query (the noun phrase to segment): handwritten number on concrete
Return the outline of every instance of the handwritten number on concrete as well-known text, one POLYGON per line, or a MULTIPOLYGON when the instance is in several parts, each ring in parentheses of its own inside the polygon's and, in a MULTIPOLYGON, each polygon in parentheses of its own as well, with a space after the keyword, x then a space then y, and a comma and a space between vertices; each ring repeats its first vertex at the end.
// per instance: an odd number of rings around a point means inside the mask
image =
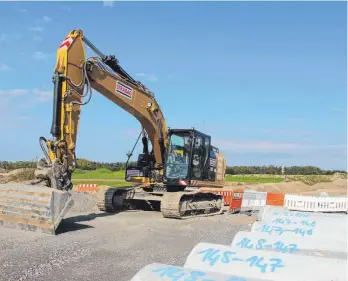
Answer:
MULTIPOLYGON (((248 258, 248 259, 244 260, 240 258, 231 258, 232 255, 237 253, 236 252, 228 251, 221 252, 221 250, 210 248, 198 252, 203 255, 202 261, 205 262, 207 261, 211 266, 215 265, 219 261, 222 263, 226 264, 232 261, 243 261, 247 262, 250 267, 256 267, 260 269, 264 273, 270 265, 272 273, 278 268, 284 267, 281 259, 277 258, 271 258, 270 261, 271 263, 264 262, 264 257, 254 256, 248 258)), ((192 281, 190 280, 184 280, 187 281, 192 281)), ((286 246, 286 250, 288 249, 286 246)), ((174 280, 178 281, 178 279, 174 280)), ((290 244, 293 245, 295 244, 290 244)))
POLYGON ((297 244, 291 244, 285 245, 282 241, 278 241, 272 244, 266 244, 268 240, 264 239, 259 239, 256 244, 251 243, 250 244, 251 240, 247 238, 243 238, 242 240, 237 243, 236 242, 236 246, 240 246, 242 248, 247 248, 251 249, 254 248, 258 250, 266 249, 273 249, 279 252, 286 253, 293 253, 296 251, 300 251, 297 246, 297 244))
POLYGON ((260 268, 262 273, 265 273, 268 265, 267 263, 262 263, 264 259, 263 257, 254 256, 249 258, 245 261, 249 262, 249 266, 251 267, 255 266, 259 268, 260 268))
POLYGON ((298 228, 292 229, 275 226, 263 225, 259 228, 254 230, 269 233, 270 235, 273 231, 277 233, 279 236, 285 232, 291 232, 302 235, 303 236, 308 235, 312 235, 313 229, 306 230, 302 228, 298 228))
POLYGON ((297 252, 300 251, 297 246, 297 244, 289 244, 288 248, 289 246, 289 248, 288 252, 291 253, 295 252, 296 250, 297 252))
MULTIPOLYGON (((200 277, 207 275, 203 272, 199 271, 193 271, 189 274, 191 274, 191 276, 187 278, 186 278, 182 281, 197 281, 201 279, 200 277)), ((210 280, 204 279, 207 281, 213 281, 215 280, 210 280)))
POLYGON ((249 249, 253 248, 254 245, 253 244, 249 244, 251 240, 247 238, 243 238, 243 239, 235 245, 240 246, 242 247, 240 248, 249 248, 249 249))
POLYGON ((199 252, 200 254, 204 254, 204 256, 202 260, 203 262, 208 261, 209 261, 210 265, 212 266, 219 260, 220 256, 219 252, 221 251, 211 248, 209 248, 205 250, 199 252))
POLYGON ((312 221, 304 220, 300 222, 302 223, 301 224, 305 226, 311 227, 315 227, 316 225, 316 221, 312 221))
POLYGON ((247 279, 246 278, 238 277, 232 277, 227 280, 225 281, 247 281, 247 279))
POLYGON ((200 281, 198 280, 205 281, 215 281, 217 280, 209 279, 202 279, 200 278, 206 276, 206 273, 201 271, 196 271, 186 272, 182 269, 171 266, 163 268, 153 269, 152 272, 156 273, 162 278, 166 277, 170 278, 171 281, 200 281))
POLYGON ((271 268, 272 273, 273 272, 277 269, 275 268, 281 268, 285 266, 282 264, 282 260, 278 258, 271 258, 270 261, 273 262, 269 264, 271 268))
POLYGON ((286 217, 291 216, 289 217, 293 216, 298 217, 307 218, 311 216, 311 214, 301 213, 295 213, 297 214, 289 213, 281 213, 276 211, 271 214, 277 216, 282 216, 286 217))
POLYGON ((263 244, 267 241, 264 239, 259 239, 257 245, 256 244, 256 249, 262 249, 263 248, 263 244))
POLYGON ((159 276, 162 277, 167 277, 171 278, 171 281, 178 281, 183 277, 184 277, 186 273, 181 271, 181 269, 173 267, 167 267, 165 268, 161 268, 152 270, 153 272, 160 273, 159 276), (180 274, 177 274, 178 273, 180 274), (175 275, 176 274, 178 275, 175 275))

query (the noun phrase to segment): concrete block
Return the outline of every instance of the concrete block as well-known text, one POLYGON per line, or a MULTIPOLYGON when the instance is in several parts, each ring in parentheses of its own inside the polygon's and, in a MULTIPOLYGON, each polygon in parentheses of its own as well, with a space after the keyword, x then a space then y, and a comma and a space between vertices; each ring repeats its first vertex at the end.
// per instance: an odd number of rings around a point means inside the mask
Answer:
POLYGON ((262 251, 271 251, 299 255, 321 256, 331 258, 329 257, 340 259, 347 259, 347 241, 338 241, 330 239, 323 239, 311 237, 302 237, 296 236, 288 237, 285 239, 276 235, 272 235, 255 232, 239 231, 235 236, 231 244, 231 246, 247 249, 252 249, 262 251))
POLYGON ((316 232, 324 232, 328 230, 340 233, 342 234, 347 233, 348 217, 346 216, 340 216, 342 217, 326 215, 326 216, 312 214, 308 213, 298 212, 280 212, 275 211, 271 212, 263 212, 262 216, 257 218, 261 223, 270 224, 278 226, 291 226, 305 228, 312 228, 316 232))
POLYGON ((258 211, 261 207, 266 205, 267 196, 267 192, 261 192, 250 190, 245 190, 243 194, 243 197, 241 207, 241 212, 252 211, 258 211))
POLYGON ((314 212, 292 211, 285 207, 269 206, 267 205, 260 208, 258 213, 257 220, 261 222, 262 221, 268 222, 269 217, 290 218, 302 218, 306 219, 321 218, 330 218, 330 220, 336 219, 340 219, 345 220, 346 223, 348 220, 348 216, 344 213, 328 213, 314 212))
POLYGON ((228 275, 220 273, 208 272, 201 270, 192 269, 158 263, 152 263, 142 268, 130 281, 263 281, 266 279, 254 279, 246 278, 234 275, 228 275))
POLYGON ((247 278, 257 278, 278 281, 347 281, 347 261, 330 258, 314 257, 285 254, 277 252, 261 251, 250 249, 242 249, 238 247, 207 243, 199 243, 194 248, 189 255, 183 267, 187 268, 240 276, 247 278))
POLYGON ((295 224, 288 225, 276 224, 268 224, 257 222, 252 223, 251 231, 254 232, 263 233, 280 237, 286 239, 293 236, 304 237, 308 237, 315 238, 323 240, 327 240, 329 239, 337 241, 346 241, 347 237, 347 231, 343 231, 341 230, 337 231, 334 229, 327 228, 315 229, 315 226, 310 226, 295 224))

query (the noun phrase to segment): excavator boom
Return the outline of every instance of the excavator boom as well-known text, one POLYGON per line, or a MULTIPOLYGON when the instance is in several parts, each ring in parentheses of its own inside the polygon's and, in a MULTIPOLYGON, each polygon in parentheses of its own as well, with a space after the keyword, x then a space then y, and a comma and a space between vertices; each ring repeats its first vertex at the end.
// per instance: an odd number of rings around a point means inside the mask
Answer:
POLYGON ((53 114, 51 131, 54 141, 47 141, 43 136, 40 140, 43 148, 43 141, 47 145, 46 160, 41 159, 36 172, 37 177, 49 181, 49 185, 57 189, 68 190, 72 189, 71 175, 76 166, 75 151, 81 107, 91 101, 92 89, 97 91, 114 103, 128 112, 138 120, 146 132, 154 149, 150 155, 145 147, 144 149, 155 168, 159 169, 163 168, 163 158, 166 140, 167 127, 161 110, 153 94, 142 84, 134 80, 118 63, 116 57, 103 55, 89 40, 85 38, 81 30, 70 32, 58 49, 54 80, 54 91, 53 114), (84 43, 100 56, 86 58, 84 43))

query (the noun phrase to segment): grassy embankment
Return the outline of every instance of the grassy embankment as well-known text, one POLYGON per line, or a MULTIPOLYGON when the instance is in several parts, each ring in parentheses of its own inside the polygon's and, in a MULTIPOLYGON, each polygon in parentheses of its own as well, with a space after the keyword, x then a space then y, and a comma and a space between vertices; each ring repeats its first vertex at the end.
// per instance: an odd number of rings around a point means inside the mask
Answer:
MULTIPOLYGON (((78 169, 74 172, 73 177, 73 184, 88 183, 94 183, 99 185, 122 186, 128 186, 133 184, 124 181, 124 171, 116 171, 114 172, 104 168, 91 171, 86 171, 78 169)), ((278 183, 284 181, 284 176, 280 175, 258 175, 226 175, 226 182, 234 182, 257 183, 278 183)), ((333 176, 319 175, 294 175, 292 176, 288 176, 288 181, 301 181, 308 185, 312 185, 316 183, 323 182, 330 182, 333 176)))
POLYGON ((98 169, 91 171, 87 171, 79 169, 76 169, 73 174, 72 179, 73 177, 73 183, 74 185, 78 184, 82 184, 91 183, 99 185, 107 185, 116 187, 121 186, 131 186, 132 184, 133 183, 129 183, 124 180, 124 175, 125 175, 124 171, 111 171, 107 169, 103 168, 99 169, 98 169))

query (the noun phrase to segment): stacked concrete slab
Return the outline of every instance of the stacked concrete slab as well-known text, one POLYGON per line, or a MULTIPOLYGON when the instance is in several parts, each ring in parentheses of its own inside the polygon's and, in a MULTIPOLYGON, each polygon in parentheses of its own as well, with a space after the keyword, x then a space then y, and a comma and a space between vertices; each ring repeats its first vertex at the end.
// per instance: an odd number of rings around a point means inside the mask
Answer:
POLYGON ((247 281, 251 280, 298 281, 348 281, 347 254, 347 215, 341 214, 291 211, 282 207, 263 206, 259 208, 257 220, 252 226, 250 231, 240 231, 234 236, 230 245, 222 245, 202 242, 196 245, 189 254, 183 267, 154 263, 142 268, 130 281, 158 281, 162 280, 183 281, 247 281))

